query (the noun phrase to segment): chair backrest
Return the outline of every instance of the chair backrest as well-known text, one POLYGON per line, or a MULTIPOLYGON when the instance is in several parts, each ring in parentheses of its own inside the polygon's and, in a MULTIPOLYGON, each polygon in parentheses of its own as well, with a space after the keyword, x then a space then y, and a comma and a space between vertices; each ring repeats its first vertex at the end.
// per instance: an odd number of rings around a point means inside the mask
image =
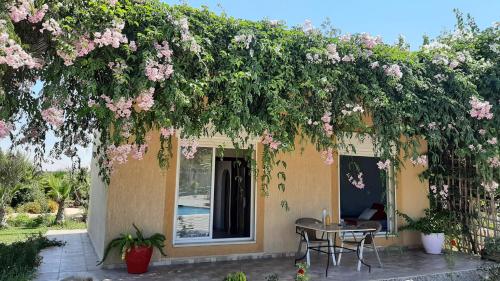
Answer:
POLYGON ((362 221, 364 222, 360 222, 358 225, 359 228, 371 228, 376 229, 375 231, 371 232, 366 236, 365 243, 368 244, 372 244, 374 236, 379 232, 380 232, 382 228, 382 224, 378 221, 362 221))
MULTIPOLYGON (((314 218, 300 218, 295 221, 296 224, 300 224, 317 223, 323 223, 319 220, 314 218)), ((308 238, 310 241, 317 240, 319 239, 316 236, 316 232, 315 230, 305 229, 304 230, 307 234, 308 238)), ((298 234, 300 230, 301 232, 301 228, 300 227, 296 227, 298 234)))

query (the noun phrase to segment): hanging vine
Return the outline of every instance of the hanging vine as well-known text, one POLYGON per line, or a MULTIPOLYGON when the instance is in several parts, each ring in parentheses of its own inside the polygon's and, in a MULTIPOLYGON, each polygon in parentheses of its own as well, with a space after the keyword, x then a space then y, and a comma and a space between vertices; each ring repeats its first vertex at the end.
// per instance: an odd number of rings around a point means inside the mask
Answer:
POLYGON ((334 151, 347 147, 347 140, 355 132, 372 137, 382 170, 390 163, 398 169, 405 157, 420 165, 429 162, 430 169, 423 176, 437 177, 446 173, 436 154, 418 155, 419 140, 425 139, 433 152, 453 146, 458 153, 466 155, 474 154, 483 185, 498 186, 499 150, 498 139, 500 79, 499 56, 499 24, 480 31, 470 19, 467 23, 459 13, 456 31, 425 42, 419 51, 410 51, 403 41, 393 45, 383 43, 381 38, 366 34, 342 35, 317 29, 307 20, 303 26, 289 28, 279 21, 265 20, 257 22, 237 19, 185 6, 169 6, 154 0, 16 0, 0 2, 0 138, 10 136, 16 144, 30 144, 38 147, 38 156, 43 157, 44 141, 51 130, 60 139, 53 148, 52 155, 76 156, 76 145, 86 146, 94 142, 103 178, 109 181, 109 171, 132 158, 141 159, 147 151, 148 131, 160 131, 161 149, 158 155, 159 163, 165 166, 171 154, 171 137, 177 133, 184 140, 181 144, 184 156, 189 157, 196 153, 196 138, 217 133, 227 135, 239 146, 248 142, 251 136, 262 136, 264 167, 262 177, 264 188, 268 188, 278 152, 294 150, 294 140, 298 135, 309 138, 321 152, 326 164, 332 164, 334 151), (37 81, 43 85, 40 93, 33 93, 33 86, 37 81))

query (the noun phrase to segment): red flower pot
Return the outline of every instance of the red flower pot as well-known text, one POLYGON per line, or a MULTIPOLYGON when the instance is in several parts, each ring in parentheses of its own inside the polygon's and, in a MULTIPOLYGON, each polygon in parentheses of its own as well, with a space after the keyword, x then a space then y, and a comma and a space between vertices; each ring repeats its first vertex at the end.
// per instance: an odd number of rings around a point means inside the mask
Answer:
POLYGON ((128 273, 134 274, 138 274, 147 272, 148 268, 152 255, 153 251, 153 247, 139 246, 134 246, 130 251, 126 253, 125 259, 128 273))

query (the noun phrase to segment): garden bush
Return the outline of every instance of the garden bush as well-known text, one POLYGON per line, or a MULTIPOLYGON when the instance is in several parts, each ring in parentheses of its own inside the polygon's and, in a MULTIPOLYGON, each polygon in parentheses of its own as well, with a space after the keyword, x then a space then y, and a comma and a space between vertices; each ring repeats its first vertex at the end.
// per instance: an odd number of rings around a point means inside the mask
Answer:
POLYGON ((247 279, 245 273, 241 272, 233 272, 235 273, 231 273, 223 280, 226 281, 246 281, 247 279))
POLYGON ((57 212, 58 208, 58 203, 51 199, 49 199, 47 203, 48 207, 48 211, 51 213, 53 213, 57 212))
POLYGON ((32 280, 37 266, 40 264, 41 260, 38 254, 42 249, 54 246, 61 246, 65 243, 55 240, 50 240, 40 234, 39 235, 30 237, 26 241, 13 243, 9 245, 0 243, 0 280, 5 281, 17 281, 32 280))
POLYGON ((54 215, 49 214, 45 214, 32 218, 30 218, 27 214, 23 213, 11 218, 7 220, 7 222, 9 226, 18 227, 27 227, 31 228, 45 226, 50 226, 54 223, 55 217, 54 215))
POLYGON ((41 214, 44 211, 40 203, 38 202, 28 202, 26 203, 21 205, 17 207, 17 212, 20 213, 41 214))
POLYGON ((15 216, 11 217, 7 220, 7 224, 10 226, 17 227, 27 226, 27 225, 31 224, 32 220, 28 215, 29 214, 22 213, 15 216))

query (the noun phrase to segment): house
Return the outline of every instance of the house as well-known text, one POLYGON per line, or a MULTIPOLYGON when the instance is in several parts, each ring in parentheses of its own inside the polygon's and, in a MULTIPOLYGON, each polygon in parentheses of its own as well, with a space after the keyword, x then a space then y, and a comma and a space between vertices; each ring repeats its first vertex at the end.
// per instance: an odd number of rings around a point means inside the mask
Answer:
MULTIPOLYGON (((106 244, 121 233, 131 231, 134 222, 148 234, 159 232, 166 236, 166 249, 167 257, 153 256, 154 261, 161 264, 232 259, 247 257, 263 257, 290 254, 296 252, 298 238, 295 232, 294 221, 301 217, 321 218, 322 210, 327 209, 334 221, 358 217, 365 209, 381 206, 376 219, 381 221, 384 227, 377 240, 379 246, 393 246, 419 247, 420 239, 416 233, 406 232, 398 233, 399 220, 395 214, 395 209, 414 217, 421 215, 428 204, 428 182, 419 180, 418 176, 425 168, 406 161, 403 168, 395 175, 395 182, 382 183, 371 141, 352 138, 351 143, 357 151, 337 151, 333 165, 326 165, 314 145, 304 140, 296 139, 296 150, 279 154, 278 159, 286 161, 286 189, 283 193, 276 187, 282 180, 276 176, 274 171, 268 196, 262 195, 260 177, 254 175, 239 151, 233 149, 230 139, 220 136, 199 139, 199 148, 193 159, 186 159, 181 152, 178 138, 173 139, 173 154, 168 168, 160 169, 156 156, 159 146, 159 134, 153 133, 149 146, 149 151, 141 161, 131 160, 120 166, 113 172, 109 186, 105 186, 99 177, 95 160, 92 165, 92 185, 89 211, 88 232, 97 254, 102 257, 106 244), (352 163, 363 173, 365 188, 355 188, 349 181, 346 174, 351 173, 352 163), (289 211, 285 210, 281 205, 282 200, 288 201, 289 211), (220 146, 225 147, 222 155, 220 146)), ((255 152, 257 171, 262 168, 262 144, 255 138, 255 152)), ((118 254, 106 262, 112 264, 119 262, 118 254)), ((423 144, 422 153, 427 148, 423 144)))

